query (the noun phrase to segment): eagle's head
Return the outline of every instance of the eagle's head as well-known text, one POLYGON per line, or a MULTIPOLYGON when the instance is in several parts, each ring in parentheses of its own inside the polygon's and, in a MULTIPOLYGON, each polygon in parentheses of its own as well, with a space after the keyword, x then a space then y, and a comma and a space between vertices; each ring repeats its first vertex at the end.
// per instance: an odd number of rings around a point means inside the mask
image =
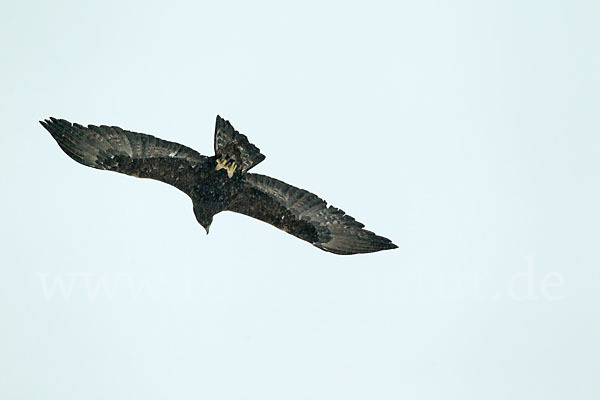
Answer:
POLYGON ((194 212, 197 220, 199 224, 203 226, 206 231, 207 235, 209 233, 209 229, 211 225, 213 220, 214 212, 211 211, 213 210, 209 210, 205 207, 194 207, 194 212))
POLYGON ((198 222, 203 226, 206 231, 207 235, 209 232, 209 230, 212 223, 213 218, 212 214, 211 216, 207 216, 207 217, 201 220, 202 219, 198 219, 198 222))

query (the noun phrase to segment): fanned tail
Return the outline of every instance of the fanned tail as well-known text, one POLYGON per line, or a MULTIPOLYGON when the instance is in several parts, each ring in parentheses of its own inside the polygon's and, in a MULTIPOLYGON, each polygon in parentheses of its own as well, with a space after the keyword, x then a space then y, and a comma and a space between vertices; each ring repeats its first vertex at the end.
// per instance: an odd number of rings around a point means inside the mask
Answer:
POLYGON ((218 168, 225 168, 233 174, 236 169, 241 173, 245 173, 253 167, 265 159, 265 157, 255 145, 249 142, 248 138, 234 129, 230 122, 217 115, 216 121, 214 145, 215 150, 215 154, 219 160, 218 168), (231 165, 237 167, 234 169, 231 165))

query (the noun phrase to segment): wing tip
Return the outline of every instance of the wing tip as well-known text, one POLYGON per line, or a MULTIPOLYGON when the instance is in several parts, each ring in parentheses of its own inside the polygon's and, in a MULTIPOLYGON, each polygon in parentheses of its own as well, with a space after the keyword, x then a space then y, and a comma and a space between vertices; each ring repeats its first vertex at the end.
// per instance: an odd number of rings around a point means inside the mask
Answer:
POLYGON ((398 248, 398 246, 385 237, 374 235, 375 236, 367 240, 358 240, 354 237, 344 238, 334 238, 328 242, 320 243, 312 243, 314 245, 322 250, 339 255, 349 255, 373 253, 386 250, 392 250, 398 248))
POLYGON ((368 247, 364 253, 369 253, 387 250, 392 250, 397 248, 399 247, 388 239, 380 236, 377 236, 378 241, 374 241, 370 243, 371 247, 368 247))
POLYGON ((51 128, 55 127, 56 128, 61 128, 67 126, 71 127, 73 124, 70 122, 66 120, 53 117, 49 117, 49 118, 42 120, 38 122, 46 129, 51 132, 51 128))
POLYGON ((398 248, 398 246, 392 242, 390 240, 389 242, 383 250, 390 250, 398 248))
POLYGON ((48 118, 43 120, 40 120, 39 123, 50 133, 54 135, 56 122, 57 121, 55 118, 51 117, 48 118))

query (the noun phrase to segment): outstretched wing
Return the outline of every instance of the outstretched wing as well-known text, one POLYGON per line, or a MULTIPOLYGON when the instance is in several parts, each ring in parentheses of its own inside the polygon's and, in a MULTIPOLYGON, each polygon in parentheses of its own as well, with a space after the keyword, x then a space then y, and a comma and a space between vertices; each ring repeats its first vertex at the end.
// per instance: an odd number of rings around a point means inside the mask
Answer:
POLYGON ((244 173, 265 159, 265 157, 255 145, 249 142, 248 138, 234 129, 230 122, 217 115, 216 121, 214 143, 214 149, 217 157, 226 160, 235 162, 240 168, 240 172, 244 173))
POLYGON ((66 154, 76 161, 84 165, 98 169, 114 171, 138 177, 158 180, 172 185, 189 194, 193 186, 194 170, 202 164, 206 158, 194 150, 180 144, 163 140, 150 135, 127 131, 117 127, 90 125, 86 127, 60 119, 51 118, 40 122, 51 134, 66 154))
POLYGON ((229 206, 228 210, 244 214, 268 223, 312 244, 320 249, 337 254, 345 254, 368 253, 388 249, 398 248, 388 239, 377 235, 370 231, 363 229, 365 226, 343 211, 331 206, 317 196, 305 190, 300 189, 270 177, 256 174, 247 174, 244 179, 244 189, 229 206))

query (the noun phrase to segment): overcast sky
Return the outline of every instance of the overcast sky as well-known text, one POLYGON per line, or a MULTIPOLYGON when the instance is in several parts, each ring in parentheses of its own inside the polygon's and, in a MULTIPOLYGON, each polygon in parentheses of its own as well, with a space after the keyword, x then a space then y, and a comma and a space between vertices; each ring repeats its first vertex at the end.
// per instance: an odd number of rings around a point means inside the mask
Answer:
POLYGON ((600 322, 599 189, 600 6, 594 1, 516 1, 282 2, 23 1, 0 4, 0 114, 2 118, 0 298, 0 399, 45 399, 597 399, 600 322), (208 237, 194 218, 190 199, 166 184, 83 167, 67 157, 37 121, 52 116, 84 124, 110 124, 179 142, 212 156, 215 115, 226 117, 267 156, 255 170, 314 192, 400 246, 396 250, 357 256, 334 256, 254 219, 231 213, 217 214, 208 237))

